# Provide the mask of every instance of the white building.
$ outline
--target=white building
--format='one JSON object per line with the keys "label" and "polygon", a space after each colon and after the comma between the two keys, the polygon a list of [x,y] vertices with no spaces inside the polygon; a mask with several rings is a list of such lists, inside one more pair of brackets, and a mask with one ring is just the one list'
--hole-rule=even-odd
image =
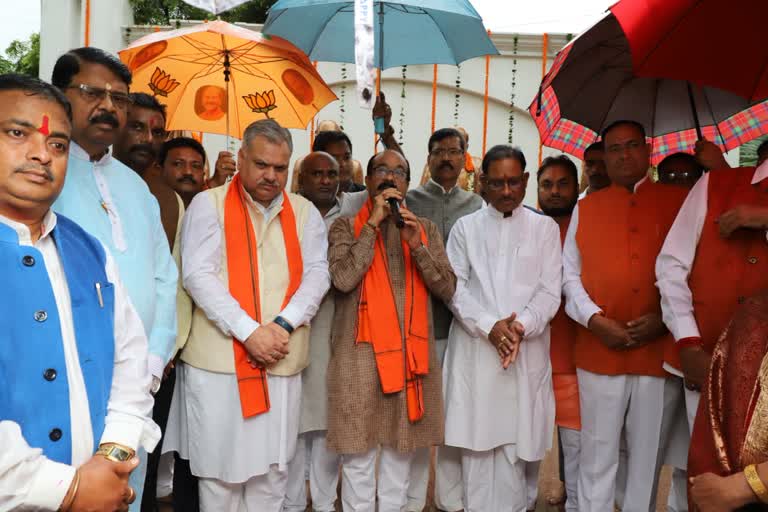
{"label": "white building", "polygon": [[[488,79],[488,111],[485,147],[508,143],[521,147],[528,161],[528,171],[535,175],[539,157],[539,136],[533,121],[526,109],[536,95],[544,67],[550,66],[556,54],[569,40],[565,34],[498,34],[490,35],[501,55],[490,57]],[[67,49],[86,45],[86,18],[89,22],[88,43],[115,53],[136,39],[153,31],[157,27],[135,26],[128,0],[42,0],[41,47],[41,78],[49,79],[55,59]],[[431,130],[433,65],[387,69],[382,74],[381,86],[393,111],[392,124],[414,171],[412,186],[416,186],[427,156],[427,143]],[[470,153],[480,157],[483,148],[484,100],[486,59],[481,57],[466,61],[459,66],[439,65],[438,70],[435,128],[462,125],[470,135]],[[316,120],[333,119],[340,123],[352,140],[354,157],[364,164],[374,151],[374,135],[370,112],[357,106],[355,95],[354,65],[320,62],[317,69],[340,99],[326,106],[317,116]],[[294,138],[294,159],[310,151],[310,126],[305,130],[292,130]],[[226,146],[223,136],[206,135],[203,140],[208,154],[213,157]],[[530,179],[525,203],[536,204],[536,179]],[[560,152],[545,147],[543,157]],[[732,151],[728,158],[738,160],[737,151]],[[261,26],[244,24],[248,28],[258,31]],[[166,31],[172,27],[158,27]],[[180,27],[191,22],[181,22]]]}

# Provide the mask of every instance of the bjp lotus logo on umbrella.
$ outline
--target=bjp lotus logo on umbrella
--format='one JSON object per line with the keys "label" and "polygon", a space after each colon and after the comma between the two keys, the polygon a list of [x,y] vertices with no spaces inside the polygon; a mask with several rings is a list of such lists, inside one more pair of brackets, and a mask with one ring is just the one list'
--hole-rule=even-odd
{"label": "bjp lotus logo on umbrella", "polygon": [[171,75],[162,70],[158,67],[156,67],[152,75],[148,84],[155,96],[161,96],[166,97],[176,89],[181,84],[170,76]]}
{"label": "bjp lotus logo on umbrella", "polygon": [[269,111],[277,108],[275,96],[273,89],[268,91],[265,91],[260,94],[258,92],[242,97],[252,112],[259,113],[263,113],[268,118],[270,118]]}

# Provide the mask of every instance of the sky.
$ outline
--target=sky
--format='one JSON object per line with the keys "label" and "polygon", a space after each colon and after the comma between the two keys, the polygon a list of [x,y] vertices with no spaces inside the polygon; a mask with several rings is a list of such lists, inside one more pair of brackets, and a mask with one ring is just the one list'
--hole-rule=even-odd
{"label": "sky", "polygon": [[[550,32],[577,33],[587,28],[599,19],[605,11],[616,0],[471,0],[472,4],[482,17],[487,28],[497,32],[512,32],[533,33]],[[0,22],[0,52],[1,54],[14,39],[27,39],[31,33],[39,31],[41,0],[0,0],[0,4],[7,8],[12,4],[13,16],[3,16]]]}

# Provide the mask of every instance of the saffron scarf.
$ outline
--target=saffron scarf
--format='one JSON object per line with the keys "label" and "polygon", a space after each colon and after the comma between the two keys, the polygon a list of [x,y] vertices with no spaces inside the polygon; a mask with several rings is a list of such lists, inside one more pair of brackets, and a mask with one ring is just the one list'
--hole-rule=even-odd
{"label": "saffron scarf", "polygon": [[[229,186],[224,202],[224,228],[227,256],[228,284],[230,294],[249,315],[258,322],[262,322],[259,298],[258,245],[248,209],[247,202],[239,174],[236,174]],[[247,418],[269,411],[270,407],[266,370],[262,368],[254,368],[248,361],[248,353],[241,341],[233,339],[235,366],[243,418]],[[300,285],[303,272],[303,263],[300,244],[298,238],[295,215],[287,194],[283,191],[283,201],[282,208],[278,215],[282,229],[288,265],[289,282],[281,308],[285,307]]]}
{"label": "saffron scarf", "polygon": [[[379,232],[376,239],[373,260],[363,280],[359,305],[356,343],[369,343],[373,345],[378,374],[384,394],[400,392],[405,387],[409,421],[414,422],[420,420],[424,414],[423,377],[428,374],[429,354],[428,293],[420,274],[417,270],[407,243],[402,242],[406,281],[404,316],[405,338],[401,332],[398,314],[387,265],[387,257],[382,236]],[[355,219],[355,234],[358,238],[370,216],[373,203],[369,200],[366,207],[362,208]],[[423,228],[420,232],[422,243],[426,244],[426,237]],[[403,337],[406,345],[403,351]]]}

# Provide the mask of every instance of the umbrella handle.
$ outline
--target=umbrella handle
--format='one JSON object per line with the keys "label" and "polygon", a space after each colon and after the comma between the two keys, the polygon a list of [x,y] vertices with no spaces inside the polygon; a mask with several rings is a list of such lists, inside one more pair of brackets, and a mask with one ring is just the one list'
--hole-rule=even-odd
{"label": "umbrella handle", "polygon": [[701,128],[695,101],[693,91],[692,84],[688,81],[686,82],[689,100],[694,120],[697,136],[697,140],[704,140]]}

